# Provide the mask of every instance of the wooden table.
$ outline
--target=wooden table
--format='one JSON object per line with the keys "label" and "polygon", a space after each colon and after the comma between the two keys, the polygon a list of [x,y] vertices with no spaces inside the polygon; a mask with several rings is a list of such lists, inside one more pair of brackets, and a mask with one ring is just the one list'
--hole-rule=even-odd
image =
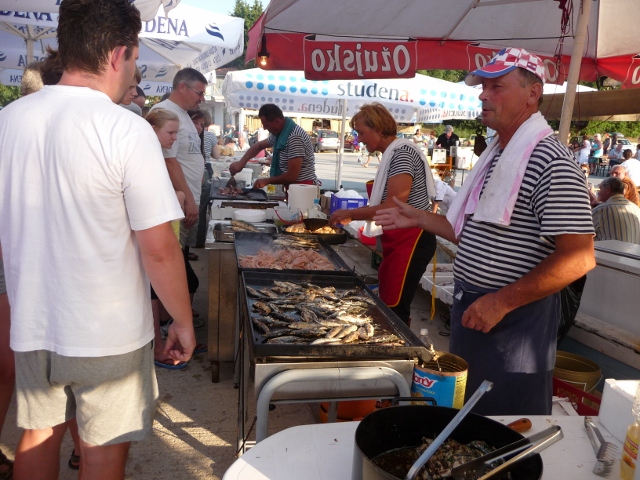
{"label": "wooden table", "polygon": [[208,358],[212,363],[212,383],[219,383],[219,362],[233,361],[235,356],[236,328],[238,303],[237,299],[238,287],[238,275],[237,262],[234,244],[230,243],[217,242],[212,244],[207,244],[206,247],[209,258],[209,281],[208,296],[209,300],[208,319]]}

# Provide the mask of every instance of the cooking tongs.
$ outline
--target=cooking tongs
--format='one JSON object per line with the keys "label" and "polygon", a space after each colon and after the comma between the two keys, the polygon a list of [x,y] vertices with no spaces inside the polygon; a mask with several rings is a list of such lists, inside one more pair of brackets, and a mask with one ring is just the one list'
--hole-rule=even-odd
{"label": "cooking tongs", "polygon": [[[549,428],[496,450],[493,452],[451,469],[451,476],[456,480],[467,480],[474,479],[483,480],[506,473],[520,461],[530,457],[538,453],[564,437],[560,426],[554,426]],[[511,457],[509,460],[503,463],[487,473],[487,472],[496,462]]]}
{"label": "cooking tongs", "polygon": [[[605,440],[598,428],[589,416],[584,416],[584,422],[588,436],[595,452],[597,461],[592,472],[597,475],[605,477],[609,475],[618,456],[618,449],[616,445]],[[598,442],[594,437],[594,432],[598,439]]]}

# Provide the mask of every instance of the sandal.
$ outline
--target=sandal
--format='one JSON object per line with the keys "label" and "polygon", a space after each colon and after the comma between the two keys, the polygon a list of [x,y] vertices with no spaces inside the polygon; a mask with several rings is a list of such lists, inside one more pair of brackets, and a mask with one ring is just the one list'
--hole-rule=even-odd
{"label": "sandal", "polygon": [[73,449],[68,462],[68,467],[71,469],[75,470],[79,470],[80,464],[80,455],[76,455],[75,449]]}
{"label": "sandal", "polygon": [[175,364],[173,358],[167,358],[163,360],[154,360],[155,367],[158,367],[173,370],[180,370],[186,368],[188,364],[187,362],[180,362]]}
{"label": "sandal", "polygon": [[188,257],[188,260],[193,261],[197,261],[199,259],[198,255],[195,254],[190,252],[187,257]]}
{"label": "sandal", "polygon": [[194,355],[205,353],[208,351],[208,346],[205,344],[200,343],[196,344],[193,354]]}
{"label": "sandal", "polygon": [[6,470],[0,472],[0,479],[7,480],[13,480],[13,461],[9,460],[0,450],[0,466],[6,467]]}

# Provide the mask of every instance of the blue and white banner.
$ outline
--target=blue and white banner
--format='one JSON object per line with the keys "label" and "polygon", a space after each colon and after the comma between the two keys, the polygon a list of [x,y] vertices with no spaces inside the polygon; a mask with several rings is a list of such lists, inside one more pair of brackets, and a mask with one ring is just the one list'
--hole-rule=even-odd
{"label": "blue and white banner", "polygon": [[342,100],[347,99],[347,117],[353,116],[364,103],[379,102],[385,106],[398,122],[405,123],[423,122],[428,123],[438,123],[448,119],[474,119],[482,112],[478,96],[481,92],[471,87],[417,74],[413,79],[350,80],[335,80],[315,81],[305,80],[303,72],[289,71],[266,71],[258,69],[228,72],[223,85],[223,94],[229,106],[257,110],[264,103],[275,103],[285,112],[297,113],[308,116],[342,116]]}

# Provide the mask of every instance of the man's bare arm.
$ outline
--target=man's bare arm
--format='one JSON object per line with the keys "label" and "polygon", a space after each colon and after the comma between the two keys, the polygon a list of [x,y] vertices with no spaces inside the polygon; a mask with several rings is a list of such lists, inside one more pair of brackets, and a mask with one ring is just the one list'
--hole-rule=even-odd
{"label": "man's bare arm", "polygon": [[165,160],[167,168],[174,190],[181,191],[185,194],[185,217],[184,222],[185,226],[190,227],[194,225],[198,220],[199,210],[192,193],[188,185],[181,166],[176,157],[167,157]]}
{"label": "man's bare arm", "polygon": [[[185,361],[189,360],[195,347],[195,336],[193,328],[191,304],[188,289],[183,255],[170,223],[165,223],[152,228],[135,232],[139,247],[144,268],[158,297],[174,321],[170,328],[165,353],[170,355],[174,360]],[[178,343],[181,347],[175,348]]]}
{"label": "man's bare arm", "polygon": [[569,284],[581,277],[595,266],[593,235],[566,234],[555,237],[556,250],[528,273],[517,281],[504,287],[496,292],[485,295],[469,306],[462,318],[462,323],[465,327],[488,332],[508,313],[519,307],[540,299],[559,291]]}
{"label": "man's bare arm", "polygon": [[266,139],[252,145],[246,152],[241,159],[237,161],[230,164],[229,169],[231,174],[234,175],[242,170],[246,165],[249,160],[253,158],[261,151],[267,148],[272,147]]}

